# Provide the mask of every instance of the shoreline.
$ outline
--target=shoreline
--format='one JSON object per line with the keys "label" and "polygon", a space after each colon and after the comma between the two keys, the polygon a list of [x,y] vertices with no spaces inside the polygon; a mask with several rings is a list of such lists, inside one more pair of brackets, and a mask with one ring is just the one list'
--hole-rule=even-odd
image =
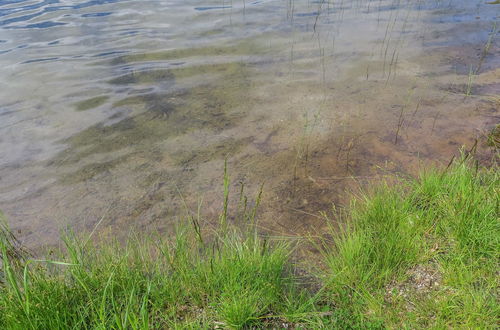
{"label": "shoreline", "polygon": [[[473,157],[464,153],[443,169],[434,168],[423,171],[417,179],[394,178],[367,188],[334,220],[343,224],[322,237],[302,237],[302,240],[262,235],[257,230],[259,195],[254,207],[241,208],[234,214],[222,213],[217,227],[210,231],[202,230],[196,211],[178,226],[174,237],[166,238],[161,233],[144,235],[133,233],[124,245],[114,240],[96,243],[90,236],[68,234],[63,238],[66,248],[53,251],[42,260],[35,259],[19,249],[8,236],[2,234],[2,283],[0,298],[0,325],[5,328],[62,328],[72,327],[135,328],[324,328],[467,327],[494,328],[498,321],[498,259],[500,252],[499,200],[500,192],[500,172],[495,161],[489,168],[479,165]],[[295,260],[294,253],[306,243],[319,250],[319,264],[311,260]],[[226,171],[224,201],[228,202],[229,190],[229,178]],[[235,226],[236,218],[242,226]]]}

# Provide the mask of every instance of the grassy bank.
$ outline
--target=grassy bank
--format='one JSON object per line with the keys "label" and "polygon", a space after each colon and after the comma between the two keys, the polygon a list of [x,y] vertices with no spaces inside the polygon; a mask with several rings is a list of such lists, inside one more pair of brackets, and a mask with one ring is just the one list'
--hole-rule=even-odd
{"label": "grassy bank", "polygon": [[[352,328],[449,327],[495,328],[499,321],[500,202],[500,175],[497,167],[488,169],[476,167],[471,160],[462,160],[445,169],[424,171],[416,180],[403,180],[375,187],[363,196],[354,200],[348,213],[342,217],[344,230],[334,233],[334,243],[318,242],[324,262],[314,274],[300,275],[290,257],[298,246],[290,241],[265,239],[253,229],[241,230],[228,224],[226,211],[222,214],[219,228],[207,235],[201,232],[196,219],[188,219],[189,225],[179,227],[173,239],[156,236],[130,238],[126,245],[110,242],[97,245],[91,240],[69,236],[65,238],[66,249],[48,260],[36,260],[20,250],[14,239],[4,231],[1,246],[2,259],[0,297],[0,327],[9,329],[108,328],[128,329],[145,328],[231,328],[254,327]],[[255,214],[253,210],[242,217],[251,225]]]}

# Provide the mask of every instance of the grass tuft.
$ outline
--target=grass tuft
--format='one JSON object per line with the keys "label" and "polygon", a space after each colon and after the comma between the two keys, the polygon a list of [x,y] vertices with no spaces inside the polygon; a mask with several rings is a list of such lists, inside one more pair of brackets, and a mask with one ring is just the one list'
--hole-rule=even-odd
{"label": "grass tuft", "polygon": [[417,180],[402,181],[396,186],[383,185],[355,202],[352,207],[351,219],[333,247],[325,250],[328,269],[326,286],[337,304],[372,320],[384,320],[384,324],[393,327],[435,326],[440,327],[479,327],[494,328],[498,324],[500,312],[498,301],[500,246],[500,176],[497,166],[490,169],[478,168],[474,161],[465,157],[457,161],[444,172],[434,169],[423,172]]}

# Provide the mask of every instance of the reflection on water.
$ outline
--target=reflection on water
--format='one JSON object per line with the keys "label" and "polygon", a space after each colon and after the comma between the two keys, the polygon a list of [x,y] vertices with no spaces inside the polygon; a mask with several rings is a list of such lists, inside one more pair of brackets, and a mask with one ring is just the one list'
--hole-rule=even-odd
{"label": "reflection on water", "polygon": [[500,60],[497,37],[499,6],[478,1],[392,0],[292,1],[274,0],[229,2],[184,0],[157,1],[129,0],[44,0],[30,1],[0,1],[0,205],[23,240],[31,246],[56,242],[58,230],[69,224],[78,229],[91,228],[103,217],[102,228],[119,235],[131,227],[168,229],[184,214],[186,205],[194,208],[202,197],[204,214],[208,222],[220,211],[223,159],[227,159],[236,192],[243,183],[249,194],[256,193],[261,183],[265,182],[261,221],[263,230],[295,235],[320,230],[324,224],[317,214],[345,201],[345,190],[383,177],[386,173],[412,173],[423,163],[448,160],[462,144],[471,146],[475,138],[483,139],[499,121]]}

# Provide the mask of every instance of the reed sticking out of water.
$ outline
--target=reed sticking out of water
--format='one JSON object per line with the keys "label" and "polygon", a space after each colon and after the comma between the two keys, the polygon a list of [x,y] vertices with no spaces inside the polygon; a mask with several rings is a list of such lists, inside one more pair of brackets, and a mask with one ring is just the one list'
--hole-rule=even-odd
{"label": "reed sticking out of water", "polygon": [[498,23],[494,22],[491,33],[490,34],[487,42],[485,45],[481,54],[477,68],[474,70],[472,64],[470,67],[469,73],[468,75],[465,93],[466,96],[470,96],[472,93],[473,86],[474,82],[474,78],[479,74],[482,66],[486,57],[487,56],[490,49],[493,41],[497,33],[497,24]]}
{"label": "reed sticking out of water", "polygon": [[412,124],[415,117],[420,107],[421,101],[421,99],[419,99],[416,106],[414,111],[411,116],[409,120],[408,119],[407,130],[408,130]]}
{"label": "reed sticking out of water", "polygon": [[295,7],[294,0],[288,0],[287,5],[287,17],[291,22],[291,24],[293,24],[295,11]]}
{"label": "reed sticking out of water", "polygon": [[487,55],[491,47],[493,41],[496,36],[497,32],[497,22],[494,22],[490,35],[481,55],[477,68],[475,71],[475,75],[478,75],[480,70]]}
{"label": "reed sticking out of water", "polygon": [[[405,33],[409,18],[411,10],[412,9],[408,9],[407,14],[403,23],[400,34],[398,40],[395,45],[394,48],[389,66],[389,70],[386,82],[386,86],[387,85],[391,76],[394,66],[394,70],[393,79],[395,78],[396,74],[395,74],[399,57],[399,50],[402,46],[403,38],[404,33]],[[384,65],[385,63],[385,57],[384,59]],[[387,49],[389,46],[388,44]],[[391,33],[392,35],[392,30]]]}
{"label": "reed sticking out of water", "polygon": [[314,115],[313,121],[310,121],[307,113],[304,114],[304,123],[303,130],[296,148],[293,170],[293,176],[294,182],[299,178],[298,173],[300,163],[302,163],[304,170],[304,176],[307,177],[308,175],[308,166],[310,150],[310,140],[316,126],[320,117],[320,109]]}
{"label": "reed sticking out of water", "polygon": [[391,15],[389,19],[388,26],[387,24],[385,35],[382,44],[381,52],[383,52],[383,76],[384,78],[386,73],[387,59],[388,51],[390,46],[391,40],[392,35],[399,16],[399,9],[396,11],[396,15],[391,25],[392,12],[391,10]]}
{"label": "reed sticking out of water", "polygon": [[468,76],[468,80],[467,82],[465,94],[466,96],[470,96],[472,91],[474,76],[474,71],[472,66],[471,64]]}
{"label": "reed sticking out of water", "polygon": [[345,167],[346,173],[350,173],[349,172],[350,154],[354,146],[354,139],[350,139],[349,143],[347,144],[346,153],[346,160]]}
{"label": "reed sticking out of water", "polygon": [[318,22],[320,16],[322,12],[322,7],[324,3],[325,0],[321,0],[318,7],[317,14],[315,16],[315,20],[313,26],[313,34],[316,33],[316,29]]}
{"label": "reed sticking out of water", "polygon": [[224,164],[223,189],[224,187],[223,194],[223,211],[220,216],[219,219],[220,226],[225,234],[226,231],[227,233],[228,218],[228,214],[229,192],[229,178],[227,170],[227,159],[225,159]]}
{"label": "reed sticking out of water", "polygon": [[[404,114],[405,110],[409,104],[411,97],[413,94],[414,90],[412,87],[410,90],[409,88],[408,94],[406,100],[404,104],[401,108],[400,114],[399,115],[397,127],[395,135],[395,142],[393,143],[397,144],[400,131],[402,126],[403,126],[404,120]],[[418,110],[418,105],[417,108]]]}
{"label": "reed sticking out of water", "polygon": [[326,66],[325,49],[323,46],[322,48],[320,35],[318,32],[318,47],[320,60],[322,73],[322,79],[323,87],[326,88]]}

